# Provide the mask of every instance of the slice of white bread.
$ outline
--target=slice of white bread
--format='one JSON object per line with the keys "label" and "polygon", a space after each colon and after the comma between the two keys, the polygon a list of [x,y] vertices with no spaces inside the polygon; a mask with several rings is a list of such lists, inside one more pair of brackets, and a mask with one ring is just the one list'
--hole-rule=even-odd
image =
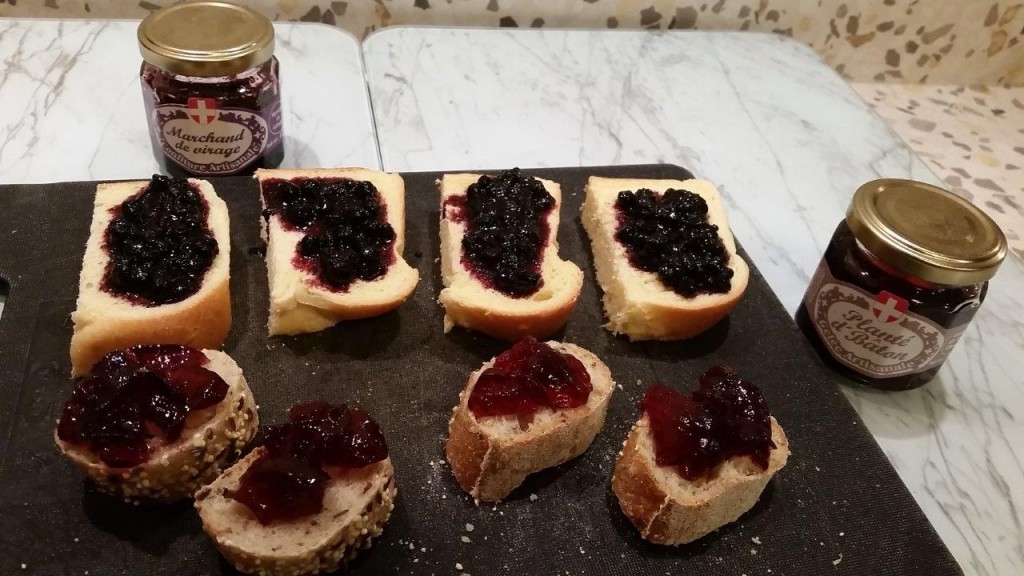
{"label": "slice of white bread", "polygon": [[195,506],[202,520],[204,530],[215,542],[221,553],[241,572],[268,576],[313,574],[335,571],[361,549],[369,548],[374,538],[380,535],[393,509],[397,490],[391,460],[386,459],[339,478],[333,476],[325,490],[322,512],[292,521],[262,525],[245,506],[227,495],[238,489],[240,478],[252,463],[265,452],[262,447],[255,450],[211,484],[196,493]]}
{"label": "slice of white bread", "polygon": [[439,301],[445,308],[445,333],[455,325],[476,330],[502,340],[516,341],[528,335],[540,339],[551,336],[564,325],[573,309],[581,291],[583,279],[583,272],[574,263],[559,259],[557,233],[560,219],[561,191],[558,183],[538,178],[556,202],[548,217],[549,235],[542,257],[541,270],[543,282],[538,291],[530,296],[515,298],[483,285],[463,264],[462,240],[466,230],[465,222],[456,222],[446,213],[454,208],[445,206],[449,197],[465,195],[469,186],[479,180],[481,174],[445,174],[439,182],[441,200],[441,217],[440,226],[442,279],[445,287],[440,293]]}
{"label": "slice of white bread", "polygon": [[298,269],[293,265],[297,245],[304,235],[301,231],[285,230],[280,216],[273,216],[268,222],[261,217],[263,237],[267,244],[266,259],[270,292],[269,335],[288,335],[320,331],[341,321],[373,317],[397,308],[411,296],[420,276],[402,257],[405,239],[405,187],[401,175],[358,168],[336,168],[338,169],[256,170],[255,177],[261,184],[261,203],[263,202],[262,183],[269,179],[291,180],[298,178],[341,178],[370,182],[376,187],[386,207],[387,220],[396,233],[393,245],[394,260],[384,276],[368,282],[357,279],[345,292],[336,292],[320,286],[309,272]]}
{"label": "slice of white bread", "polygon": [[772,439],[776,446],[770,453],[768,468],[762,471],[749,456],[733,458],[721,464],[708,478],[693,482],[687,480],[672,467],[658,466],[655,461],[653,440],[646,414],[632,428],[617,459],[612,479],[612,488],[624,513],[637,528],[644,539],[658,544],[675,545],[689,543],[737,519],[754,506],[768,482],[786,463],[789,455],[788,440],[775,418],[771,419]]}
{"label": "slice of white bread", "polygon": [[[616,179],[591,176],[588,181],[582,212],[582,221],[590,239],[597,278],[603,290],[603,300],[608,321],[604,326],[614,333],[626,335],[630,340],[677,340],[690,338],[708,329],[717,323],[735,307],[746,288],[749,277],[749,267],[738,254],[720,196],[712,184],[702,180],[685,180]],[[701,294],[691,298],[684,298],[662,283],[656,273],[639,270],[630,264],[625,247],[614,238],[619,226],[615,206],[618,193],[622,191],[636,191],[643,188],[662,193],[671,188],[690,191],[701,196],[708,204],[708,222],[718,226],[720,236],[729,255],[729,267],[734,271],[729,292],[722,294]]]}
{"label": "slice of white bread", "polygon": [[54,434],[57,445],[96,485],[100,490],[117,496],[128,502],[149,501],[169,502],[191,497],[197,489],[214,480],[224,468],[236,461],[255,434],[259,424],[256,403],[239,367],[226,353],[213,350],[202,350],[210,360],[205,367],[219,375],[228,385],[228,390],[223,400],[216,405],[189,415],[179,441],[156,448],[148,462],[132,468],[112,468],[104,463],[91,451],[81,446],[66,443]]}
{"label": "slice of white bread", "polygon": [[594,354],[573,344],[554,342],[546,343],[560,352],[575,356],[588,371],[593,388],[585,405],[556,411],[546,407],[538,411],[525,429],[516,415],[476,418],[467,404],[479,374],[494,364],[493,359],[471,374],[449,421],[449,437],[446,444],[446,456],[459,485],[477,501],[499,502],[522,483],[529,474],[561,464],[582,454],[591,444],[603,425],[609,401],[615,386],[608,367]]}
{"label": "slice of white bread", "polygon": [[218,245],[219,250],[198,291],[181,302],[148,307],[135,304],[101,289],[110,256],[104,246],[106,230],[112,218],[110,210],[149,186],[149,181],[98,184],[91,227],[82,266],[76,311],[71,315],[75,326],[70,351],[73,375],[87,372],[93,364],[109,352],[139,344],[182,344],[197,348],[217,348],[222,345],[231,327],[231,308],[229,288],[230,236],[228,211],[225,204],[216,194],[211,184],[205,180],[188,179],[204,197],[209,208],[208,225]]}

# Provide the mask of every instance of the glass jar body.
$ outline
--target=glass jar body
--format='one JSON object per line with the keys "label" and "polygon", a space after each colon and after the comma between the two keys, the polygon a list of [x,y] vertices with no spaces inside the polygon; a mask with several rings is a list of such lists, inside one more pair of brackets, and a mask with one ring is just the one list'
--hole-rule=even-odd
{"label": "glass jar body", "polygon": [[989,282],[964,286],[937,285],[905,274],[874,257],[862,247],[844,220],[838,226],[796,315],[797,324],[825,362],[835,370],[860,383],[884,390],[904,390],[919,387],[932,380],[983,302]]}
{"label": "glass jar body", "polygon": [[258,168],[273,168],[279,166],[284,156],[284,146],[278,60],[273,57],[262,64],[234,76],[214,77],[199,77],[178,75],[146,62],[141,66],[140,75],[147,118],[154,154],[164,172],[177,176],[223,176],[235,174],[250,174]]}

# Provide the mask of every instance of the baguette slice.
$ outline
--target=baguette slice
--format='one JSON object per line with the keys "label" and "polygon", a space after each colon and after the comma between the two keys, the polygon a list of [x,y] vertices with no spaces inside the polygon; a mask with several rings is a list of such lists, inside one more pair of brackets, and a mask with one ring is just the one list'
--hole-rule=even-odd
{"label": "baguette slice", "polygon": [[532,473],[561,464],[582,454],[591,444],[603,425],[609,401],[615,386],[608,368],[597,356],[582,348],[569,343],[546,342],[558,351],[572,355],[582,362],[590,375],[593,388],[586,404],[575,408],[556,410],[545,408],[535,414],[532,423],[525,430],[516,416],[499,416],[477,419],[467,405],[471,393],[479,375],[494,363],[493,359],[471,374],[466,387],[461,393],[449,424],[449,436],[446,446],[446,455],[459,485],[477,501],[494,502],[504,499]]}
{"label": "baguette slice", "polygon": [[[591,176],[588,181],[582,212],[582,221],[591,242],[597,279],[604,292],[603,300],[608,321],[604,326],[615,334],[624,334],[631,340],[679,340],[693,337],[716,324],[735,307],[746,288],[749,277],[749,267],[738,254],[720,196],[711,183],[700,180],[666,180],[614,179]],[[724,294],[701,294],[691,298],[684,298],[662,283],[657,274],[636,269],[629,262],[625,247],[615,239],[618,224],[615,204],[619,191],[635,191],[643,188],[662,193],[670,188],[686,190],[701,195],[709,205],[708,220],[719,228],[719,233],[729,255],[729,267],[734,271],[730,291]]]}
{"label": "baguette slice", "polygon": [[376,187],[386,207],[387,219],[397,235],[393,244],[394,261],[383,276],[372,281],[356,280],[345,292],[337,292],[319,286],[313,275],[292,265],[298,243],[304,236],[303,232],[286,230],[278,216],[261,220],[263,237],[267,244],[266,258],[270,292],[269,335],[289,335],[320,331],[341,321],[373,317],[397,308],[411,296],[418,282],[419,273],[403,259],[405,215],[404,182],[400,175],[358,168],[273,170],[260,169],[254,174],[261,186],[267,179],[324,178],[342,178],[370,182]]}
{"label": "baguette slice", "polygon": [[542,258],[541,271],[544,282],[537,292],[527,297],[513,298],[482,284],[462,263],[462,240],[465,233],[465,224],[449,217],[445,203],[449,197],[464,195],[470,185],[478,181],[481,174],[446,174],[439,182],[442,209],[440,225],[442,278],[445,288],[441,291],[439,300],[445,309],[445,333],[456,325],[482,332],[496,338],[513,342],[529,335],[541,339],[551,336],[564,325],[573,309],[581,291],[583,279],[583,272],[574,263],[559,259],[557,233],[560,219],[561,193],[559,184],[548,180],[539,179],[556,202],[548,218],[550,234]]}
{"label": "baguette slice", "polygon": [[216,478],[224,468],[236,461],[255,434],[258,427],[257,405],[239,367],[227,354],[213,350],[202,350],[210,360],[206,367],[220,376],[228,385],[227,394],[221,402],[203,411],[213,412],[203,424],[193,427],[186,426],[179,440],[153,452],[149,462],[129,469],[109,467],[90,451],[82,447],[64,442],[54,433],[57,445],[96,485],[102,491],[119,497],[127,502],[150,501],[168,502],[192,497],[196,490]]}
{"label": "baguette slice", "polygon": [[397,490],[390,458],[353,472],[353,476],[332,479],[326,488],[323,509],[320,513],[298,520],[263,526],[245,506],[225,495],[237,490],[241,476],[265,451],[261,446],[196,494],[195,506],[201,518],[204,530],[215,542],[221,553],[241,572],[268,576],[312,574],[335,571],[361,549],[369,548],[373,538],[379,536],[393,509]]}
{"label": "baguette slice", "polygon": [[752,508],[773,475],[785,465],[789,455],[788,440],[775,418],[771,419],[772,439],[777,447],[771,451],[767,470],[762,470],[747,456],[734,458],[723,463],[714,473],[713,477],[695,482],[688,481],[673,468],[658,466],[655,461],[653,441],[646,414],[635,424],[626,440],[617,460],[612,479],[612,488],[624,513],[637,528],[644,539],[658,544],[675,545],[689,543],[735,520]]}
{"label": "baguette slice", "polygon": [[110,210],[149,186],[149,181],[98,184],[91,227],[81,271],[77,307],[72,316],[74,327],[70,351],[73,375],[85,373],[106,353],[139,344],[183,344],[199,349],[221,347],[231,327],[231,307],[229,289],[230,236],[228,211],[225,204],[216,194],[211,184],[205,180],[188,179],[198,189],[209,206],[208,225],[220,249],[196,294],[180,302],[149,307],[138,305],[103,291],[101,286],[109,260],[108,252],[103,247],[107,228],[112,218]]}

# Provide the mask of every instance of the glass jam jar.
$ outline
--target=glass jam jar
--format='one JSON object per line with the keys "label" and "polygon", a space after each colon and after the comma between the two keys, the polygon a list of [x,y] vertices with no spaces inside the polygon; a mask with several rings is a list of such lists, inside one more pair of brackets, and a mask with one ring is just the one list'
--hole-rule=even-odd
{"label": "glass jam jar", "polygon": [[138,40],[143,59],[140,75],[146,112],[154,153],[166,173],[179,176],[186,175],[211,176],[250,173],[261,167],[274,168],[282,162],[284,154],[278,60],[274,56],[274,30],[269,20],[251,9],[223,2],[199,1],[178,4],[156,11],[142,21],[138,29]]}
{"label": "glass jam jar", "polygon": [[934,377],[985,299],[989,279],[995,274],[1007,251],[1005,236],[994,221],[968,201],[938,187],[910,180],[885,179],[870,182],[857,189],[845,219],[837,228],[797,312],[795,321],[826,363],[834,369],[863,384],[884,390],[904,390],[923,386]]}

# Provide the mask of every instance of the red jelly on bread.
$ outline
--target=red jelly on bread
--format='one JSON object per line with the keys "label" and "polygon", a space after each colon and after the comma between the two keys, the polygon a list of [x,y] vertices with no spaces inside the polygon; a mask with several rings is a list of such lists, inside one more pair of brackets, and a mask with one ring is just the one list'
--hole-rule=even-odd
{"label": "red jelly on bread", "polygon": [[593,387],[588,371],[576,357],[558,351],[532,337],[527,337],[495,358],[493,366],[484,370],[479,376],[468,400],[468,406],[476,417],[512,415],[530,415],[545,407],[555,409],[574,408],[586,404]]}
{"label": "red jelly on bread", "polygon": [[761,470],[767,469],[771,450],[776,447],[772,439],[771,415],[760,389],[752,383],[741,378],[734,372],[722,366],[713,366],[701,377],[699,388],[688,397],[662,384],[653,384],[647,390],[639,405],[649,419],[651,432],[654,442],[655,460],[658,465],[675,467],[684,478],[692,481],[706,476],[724,461],[740,456],[749,456]]}
{"label": "red jelly on bread", "polygon": [[331,479],[389,458],[387,443],[377,423],[365,412],[357,408],[316,401],[296,405],[289,410],[287,423],[263,426],[264,439],[263,453],[241,476],[238,488],[228,496],[245,505],[262,525],[295,520],[322,511],[325,491]]}

